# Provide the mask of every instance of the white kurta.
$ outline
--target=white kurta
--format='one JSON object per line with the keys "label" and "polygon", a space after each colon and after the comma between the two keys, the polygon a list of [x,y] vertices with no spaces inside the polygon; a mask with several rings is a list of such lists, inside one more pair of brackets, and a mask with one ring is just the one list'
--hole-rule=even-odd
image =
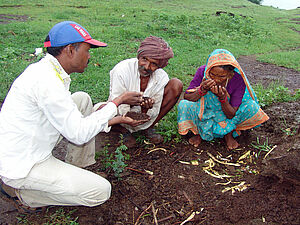
{"label": "white kurta", "polygon": [[50,155],[60,135],[77,145],[81,145],[89,141],[101,131],[109,132],[108,121],[116,115],[117,109],[114,103],[109,103],[101,110],[95,112],[88,116],[84,117],[78,109],[77,105],[75,104],[69,91],[70,77],[63,69],[57,60],[52,56],[48,54],[42,60],[27,67],[25,71],[14,81],[4,102],[0,114],[0,176],[12,179],[24,178],[35,164],[46,160]]}
{"label": "white kurta", "polygon": [[[138,58],[132,58],[119,62],[110,72],[110,92],[109,101],[119,96],[126,91],[135,91],[140,92],[140,75],[138,69]],[[155,102],[152,109],[149,109],[147,113],[150,117],[150,121],[136,127],[132,127],[127,125],[122,125],[125,127],[131,132],[133,132],[146,129],[152,125],[154,121],[158,116],[163,98],[164,89],[167,84],[169,80],[168,74],[162,69],[157,69],[151,76],[149,80],[148,84],[144,92],[143,96],[153,98]],[[123,104],[118,107],[118,114],[123,115],[130,111],[141,112],[141,106],[135,106],[130,108],[131,105]]]}

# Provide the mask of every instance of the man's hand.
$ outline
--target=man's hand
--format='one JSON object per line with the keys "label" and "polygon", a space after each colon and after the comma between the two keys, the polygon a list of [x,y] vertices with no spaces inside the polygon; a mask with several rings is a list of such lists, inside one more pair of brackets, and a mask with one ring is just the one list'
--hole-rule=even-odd
{"label": "man's hand", "polygon": [[112,100],[118,105],[123,104],[136,105],[140,105],[142,101],[142,92],[127,91],[122,94],[122,95]]}
{"label": "man's hand", "polygon": [[122,117],[122,122],[120,123],[131,125],[129,126],[135,127],[139,125],[143,124],[148,121],[150,120],[150,116],[148,119],[140,120],[135,120],[129,117],[123,116]]}
{"label": "man's hand", "polygon": [[141,105],[142,108],[147,109],[147,110],[152,108],[154,103],[155,103],[154,99],[153,99],[149,97],[143,97],[143,100],[140,105]]}
{"label": "man's hand", "polygon": [[129,117],[123,116],[117,116],[115,117],[110,120],[109,119],[108,126],[112,126],[118,124],[127,124],[133,127],[140,125],[150,120],[150,118],[142,120],[135,120]]}

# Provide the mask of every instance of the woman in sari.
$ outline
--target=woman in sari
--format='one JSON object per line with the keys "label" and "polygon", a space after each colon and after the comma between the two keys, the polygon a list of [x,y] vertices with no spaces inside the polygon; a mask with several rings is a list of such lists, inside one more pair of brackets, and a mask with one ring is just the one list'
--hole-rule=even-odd
{"label": "woman in sari", "polygon": [[184,100],[180,101],[178,108],[178,122],[179,134],[186,135],[190,130],[194,135],[189,139],[189,143],[198,147],[202,140],[210,141],[216,138],[224,138],[228,149],[235,149],[240,145],[234,138],[241,134],[241,130],[246,130],[257,126],[269,119],[260,107],[254,92],[247,78],[239,64],[231,53],[224,49],[215,49],[209,56],[205,65],[199,67],[194,77],[184,95]]}

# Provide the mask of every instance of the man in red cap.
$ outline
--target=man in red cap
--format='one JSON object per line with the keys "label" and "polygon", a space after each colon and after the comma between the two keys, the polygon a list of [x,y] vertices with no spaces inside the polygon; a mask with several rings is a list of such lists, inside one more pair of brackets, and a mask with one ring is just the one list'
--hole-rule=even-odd
{"label": "man in red cap", "polygon": [[128,104],[123,104],[118,107],[118,115],[125,115],[128,111],[133,111],[147,114],[151,119],[143,124],[134,127],[129,124],[123,124],[122,127],[118,126],[114,126],[114,129],[122,132],[125,140],[124,141],[128,148],[135,145],[135,139],[130,133],[143,130],[146,136],[152,143],[157,144],[161,143],[163,139],[161,135],[155,132],[154,125],[161,119],[171,110],[178,100],[182,91],[183,84],[178,78],[169,79],[168,74],[162,69],[168,65],[168,60],[173,57],[173,52],[171,47],[161,37],[150,36],[141,42],[138,52],[137,58],[126,59],[117,64],[110,72],[110,93],[109,100],[113,99],[117,96],[127,91],[132,91],[143,92],[143,96],[147,98],[142,102],[140,106],[135,106]]}
{"label": "man in red cap", "polygon": [[[103,131],[108,132],[112,125],[123,123],[134,127],[142,123],[127,117],[117,116],[117,107],[122,104],[139,105],[142,101],[142,92],[125,92],[114,98],[100,110],[94,111],[91,99],[87,93],[77,92],[71,95],[69,91],[70,81],[70,74],[75,72],[80,73],[84,72],[90,58],[89,48],[106,47],[105,43],[92,39],[89,33],[80,25],[72,21],[65,21],[55,25],[50,31],[44,44],[48,52],[45,57],[38,62],[28,66],[25,70],[14,82],[2,106],[0,117],[0,177],[2,181],[1,191],[19,200],[23,209],[26,207],[35,208],[50,205],[74,205],[95,206],[104,202],[110,197],[111,185],[106,179],[89,171],[79,168],[88,166],[95,163],[95,145],[94,138],[98,133]],[[67,148],[66,163],[57,159],[52,155],[52,151],[62,135],[70,142]]]}

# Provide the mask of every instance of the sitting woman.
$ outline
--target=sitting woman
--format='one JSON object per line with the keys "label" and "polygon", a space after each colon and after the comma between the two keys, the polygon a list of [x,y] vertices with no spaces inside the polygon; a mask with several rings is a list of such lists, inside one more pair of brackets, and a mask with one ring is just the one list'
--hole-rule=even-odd
{"label": "sitting woman", "polygon": [[225,137],[226,144],[228,149],[234,149],[239,146],[238,142],[233,138],[239,135],[241,130],[246,130],[255,127],[269,119],[260,107],[254,92],[249,83],[246,76],[233,55],[228,51],[224,49],[216,49],[208,57],[206,65],[199,67],[194,77],[184,95],[184,100],[180,101],[178,108],[178,125],[180,135],[186,135],[190,130],[194,135],[189,139],[189,143],[196,147],[200,144],[202,139],[207,141],[211,141],[215,138],[221,138]]}

